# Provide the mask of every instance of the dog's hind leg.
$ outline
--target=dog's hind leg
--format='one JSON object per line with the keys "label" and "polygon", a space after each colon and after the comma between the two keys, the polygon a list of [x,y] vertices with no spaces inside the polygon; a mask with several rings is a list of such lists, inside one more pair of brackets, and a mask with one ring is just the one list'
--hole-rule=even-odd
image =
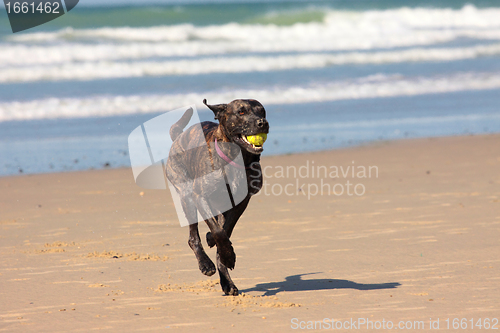
{"label": "dog's hind leg", "polygon": [[205,275],[211,276],[216,272],[215,266],[211,259],[208,256],[204,250],[199,236],[198,227],[198,223],[189,225],[189,231],[190,233],[188,243],[195,255],[197,259],[200,271]]}
{"label": "dog's hind leg", "polygon": [[189,224],[189,238],[188,243],[195,255],[197,259],[200,271],[205,275],[212,276],[216,271],[215,265],[205,252],[202,245],[198,230],[198,224]]}
{"label": "dog's hind leg", "polygon": [[196,208],[194,203],[189,196],[186,196],[181,199],[181,203],[185,214],[189,222],[189,235],[188,244],[193,251],[197,259],[200,271],[205,275],[212,276],[216,271],[215,265],[205,252],[202,245],[198,230],[198,226],[196,215]]}

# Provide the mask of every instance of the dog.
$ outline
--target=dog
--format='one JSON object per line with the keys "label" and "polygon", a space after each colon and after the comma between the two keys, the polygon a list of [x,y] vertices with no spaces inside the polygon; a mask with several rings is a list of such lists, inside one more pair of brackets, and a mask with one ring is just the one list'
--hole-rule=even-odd
{"label": "dog", "polygon": [[[196,256],[200,270],[204,275],[211,276],[216,272],[215,266],[204,250],[199,236],[197,211],[210,229],[206,236],[208,247],[218,246],[216,260],[223,292],[227,295],[238,296],[238,291],[229,274],[228,268],[232,270],[235,265],[236,257],[230,238],[236,223],[246,209],[252,195],[258,193],[263,183],[262,172],[259,161],[264,147],[249,143],[248,136],[269,132],[269,124],[266,118],[266,111],[259,101],[251,99],[239,99],[226,104],[208,105],[205,98],[202,102],[212,111],[218,123],[208,121],[192,126],[184,131],[192,116],[192,109],[187,110],[180,120],[170,128],[170,135],[173,142],[165,169],[167,178],[179,194],[182,207],[189,224],[189,235],[188,244]],[[232,205],[225,208],[220,198],[226,198],[229,192]],[[233,174],[232,178],[228,180],[228,173]]]}

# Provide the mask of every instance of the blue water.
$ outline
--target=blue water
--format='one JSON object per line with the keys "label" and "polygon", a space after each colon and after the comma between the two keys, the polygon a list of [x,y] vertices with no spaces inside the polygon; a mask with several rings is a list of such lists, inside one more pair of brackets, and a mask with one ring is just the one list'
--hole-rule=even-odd
{"label": "blue water", "polygon": [[201,102],[204,97],[211,103],[223,103],[235,98],[256,98],[266,107],[271,128],[264,155],[323,150],[356,145],[379,140],[500,132],[500,4],[496,1],[408,1],[401,8],[400,1],[269,1],[255,2],[233,1],[178,1],[173,6],[162,0],[137,3],[118,1],[107,2],[87,1],[57,20],[22,33],[12,34],[4,11],[0,9],[0,175],[27,174],[130,166],[126,139],[134,128],[157,115],[187,105],[196,104],[201,120],[213,120],[213,115]]}

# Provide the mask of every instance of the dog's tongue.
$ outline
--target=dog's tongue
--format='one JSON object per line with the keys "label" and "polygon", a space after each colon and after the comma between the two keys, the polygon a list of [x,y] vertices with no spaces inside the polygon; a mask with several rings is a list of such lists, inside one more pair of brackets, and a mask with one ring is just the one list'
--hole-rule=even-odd
{"label": "dog's tongue", "polygon": [[262,146],[267,139],[267,134],[265,133],[259,133],[259,134],[247,136],[246,139],[247,137],[248,142],[256,146]]}

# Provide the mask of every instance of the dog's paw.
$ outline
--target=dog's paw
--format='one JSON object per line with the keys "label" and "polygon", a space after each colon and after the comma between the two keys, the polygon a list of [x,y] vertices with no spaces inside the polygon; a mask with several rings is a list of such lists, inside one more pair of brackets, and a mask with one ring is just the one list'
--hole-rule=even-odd
{"label": "dog's paw", "polygon": [[207,276],[211,276],[215,274],[216,270],[215,266],[211,259],[206,256],[207,257],[202,260],[201,260],[198,262],[200,271],[205,275]]}
{"label": "dog's paw", "polygon": [[212,232],[207,232],[206,236],[206,240],[209,247],[211,248],[216,245],[215,239],[213,237],[211,233]]}
{"label": "dog's paw", "polygon": [[239,291],[236,286],[232,285],[231,285],[226,288],[223,288],[224,293],[229,296],[237,296],[239,293]]}
{"label": "dog's paw", "polygon": [[219,245],[217,250],[219,254],[221,263],[228,268],[232,270],[233,269],[235,265],[236,257],[235,253],[230,241],[229,241],[225,244],[220,246]]}

